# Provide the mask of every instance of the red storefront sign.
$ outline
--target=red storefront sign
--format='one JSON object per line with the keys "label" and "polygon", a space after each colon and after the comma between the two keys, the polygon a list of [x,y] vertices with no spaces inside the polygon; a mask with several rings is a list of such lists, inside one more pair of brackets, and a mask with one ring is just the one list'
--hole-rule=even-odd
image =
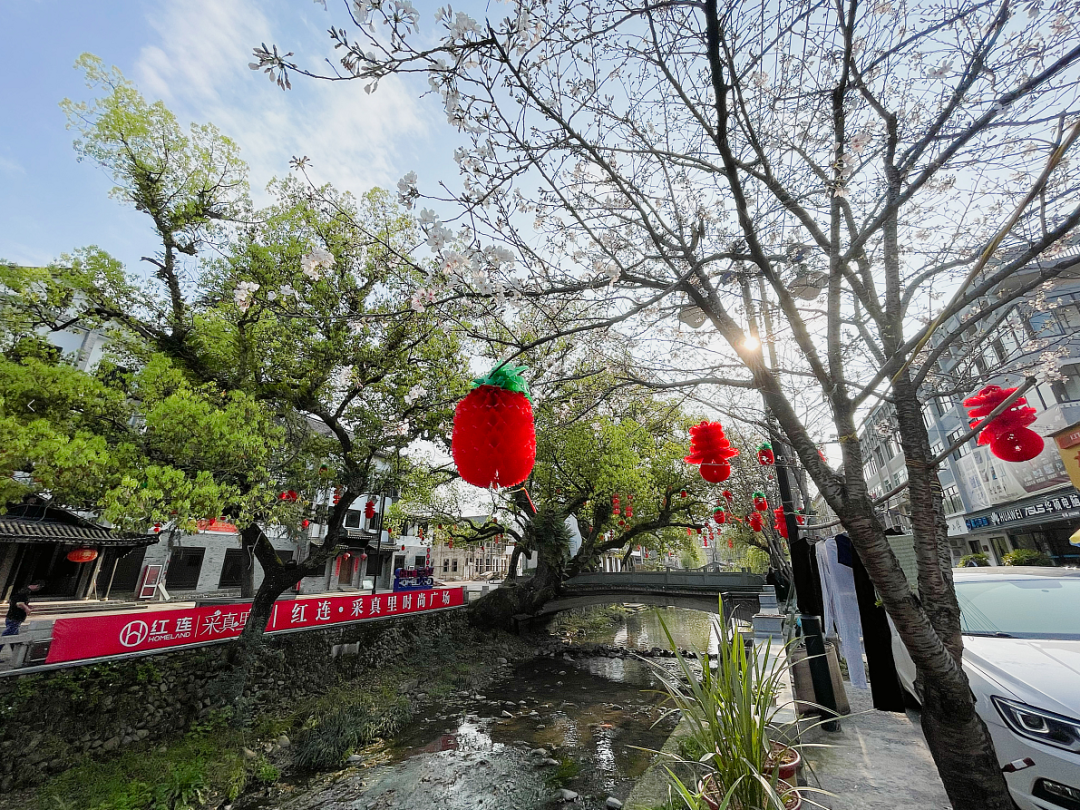
{"label": "red storefront sign", "polygon": [[[53,627],[53,637],[46,663],[73,661],[231,639],[239,636],[249,616],[250,602],[231,605],[131,613],[57,620]],[[405,592],[327,597],[312,597],[275,603],[266,630],[271,633],[372,620],[464,605],[464,587]]]}

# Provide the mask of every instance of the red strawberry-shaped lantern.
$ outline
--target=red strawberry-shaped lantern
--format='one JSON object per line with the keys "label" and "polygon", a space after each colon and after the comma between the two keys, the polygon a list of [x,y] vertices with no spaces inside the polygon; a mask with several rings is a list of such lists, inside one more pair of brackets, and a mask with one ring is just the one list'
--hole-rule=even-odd
{"label": "red strawberry-shaped lantern", "polygon": [[718,507],[714,512],[713,517],[715,522],[719,525],[726,523],[727,519],[727,511],[722,507]]}
{"label": "red strawberry-shaped lantern", "polygon": [[521,376],[524,366],[499,365],[486,377],[474,380],[474,389],[456,406],[452,438],[452,455],[462,479],[478,487],[510,487],[521,483],[528,477],[535,463],[536,447],[533,413],[526,381]]}
{"label": "red strawberry-shaped lantern", "polygon": [[799,510],[796,514],[796,518],[798,525],[805,525],[805,516],[802,510]]}
{"label": "red strawberry-shaped lantern", "polygon": [[757,453],[759,464],[764,465],[771,465],[775,464],[775,455],[771,445],[769,442],[764,442],[758,446]]}
{"label": "red strawberry-shaped lantern", "polygon": [[774,528],[784,539],[788,539],[788,531],[783,507],[774,508]]}
{"label": "red strawberry-shaped lantern", "polygon": [[730,507],[733,502],[734,496],[732,492],[728,489],[724,489],[721,494],[727,501]]}
{"label": "red strawberry-shaped lantern", "polygon": [[754,508],[760,512],[764,512],[769,508],[765,494],[760,491],[755,491],[752,495]]}
{"label": "red strawberry-shaped lantern", "polygon": [[[1037,419],[1035,409],[1028,406],[1026,397],[1018,397],[1007,409],[992,420],[982,425],[978,438],[978,445],[988,444],[992,453],[999,458],[1012,462],[1028,461],[1039,455],[1044,447],[1044,439],[1028,427]],[[965,399],[963,403],[972,418],[971,427],[979,426],[980,418],[988,416],[998,405],[1015,392],[1016,388],[1003,389],[995,385],[989,385],[970,398]]]}
{"label": "red strawberry-shaped lantern", "polygon": [[749,514],[747,518],[747,522],[751,529],[756,532],[761,532],[765,526],[760,512],[755,511]]}
{"label": "red strawberry-shaped lantern", "polygon": [[731,446],[724,433],[721,423],[704,421],[690,428],[691,444],[689,453],[684,459],[687,463],[700,465],[699,471],[703,479],[711,483],[719,483],[727,479],[731,473],[731,466],[727,459],[737,455],[739,451]]}

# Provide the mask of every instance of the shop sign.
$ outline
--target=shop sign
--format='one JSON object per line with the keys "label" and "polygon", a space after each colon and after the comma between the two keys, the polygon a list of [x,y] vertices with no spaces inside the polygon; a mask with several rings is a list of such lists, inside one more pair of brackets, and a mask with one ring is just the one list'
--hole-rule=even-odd
{"label": "shop sign", "polygon": [[[240,635],[249,617],[251,602],[230,605],[117,614],[56,620],[53,627],[53,637],[46,663],[73,661],[232,639]],[[275,602],[266,629],[268,633],[283,632],[374,620],[464,605],[464,587],[455,587],[408,593],[388,593],[309,598]]]}
{"label": "shop sign", "polygon": [[973,530],[1038,517],[1042,515],[1051,514],[1057,517],[1072,517],[1080,515],[1080,495],[1072,494],[1049,498],[1039,503],[1021,507],[998,510],[986,515],[965,519],[968,529]]}

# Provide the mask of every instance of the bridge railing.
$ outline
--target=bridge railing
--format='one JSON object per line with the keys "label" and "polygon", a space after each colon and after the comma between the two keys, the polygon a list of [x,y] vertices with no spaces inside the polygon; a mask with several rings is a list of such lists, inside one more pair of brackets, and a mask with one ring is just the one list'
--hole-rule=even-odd
{"label": "bridge railing", "polygon": [[690,571],[626,571],[618,572],[590,573],[580,574],[567,581],[565,585],[571,588],[576,585],[639,588],[688,587],[714,589],[718,591],[747,588],[759,588],[765,584],[763,576],[747,572],[711,572],[707,573]]}

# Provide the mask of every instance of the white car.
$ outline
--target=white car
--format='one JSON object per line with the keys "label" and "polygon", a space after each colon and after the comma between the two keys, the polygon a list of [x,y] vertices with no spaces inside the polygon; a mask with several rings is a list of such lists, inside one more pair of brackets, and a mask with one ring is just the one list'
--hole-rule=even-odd
{"label": "white car", "polygon": [[[964,645],[963,662],[980,716],[987,725],[1014,800],[1021,810],[1080,810],[1080,570],[1036,567],[984,567],[954,569],[953,573],[960,610]],[[894,630],[892,647],[902,687],[917,700],[914,665]]]}

